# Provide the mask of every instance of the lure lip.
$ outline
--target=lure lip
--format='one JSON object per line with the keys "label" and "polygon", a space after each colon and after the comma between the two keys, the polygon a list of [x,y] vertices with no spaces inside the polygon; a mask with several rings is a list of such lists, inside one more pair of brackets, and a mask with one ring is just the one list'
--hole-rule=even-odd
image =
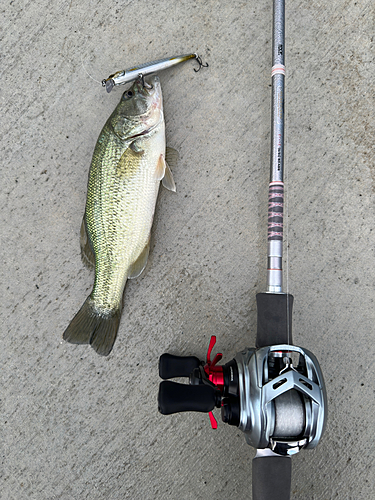
{"label": "lure lip", "polygon": [[107,93],[110,93],[114,86],[115,86],[115,82],[113,78],[108,78],[106,81],[105,78],[102,82],[102,86],[106,88]]}
{"label": "lure lip", "polygon": [[200,58],[197,53],[191,53],[189,54],[170,57],[153,61],[129,68],[112,74],[107,78],[102,80],[102,86],[105,87],[107,92],[110,93],[115,86],[126,84],[136,79],[141,75],[145,76],[168,68],[190,59],[196,59],[199,63],[201,68],[202,63]]}

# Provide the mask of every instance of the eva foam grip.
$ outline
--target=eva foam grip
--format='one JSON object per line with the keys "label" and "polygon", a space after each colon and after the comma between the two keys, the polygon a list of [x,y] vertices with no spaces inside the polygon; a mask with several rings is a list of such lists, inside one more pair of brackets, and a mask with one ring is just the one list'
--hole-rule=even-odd
{"label": "eva foam grip", "polygon": [[253,493],[252,500],[290,500],[291,490],[291,458],[287,456],[265,456],[254,458],[252,464],[252,487]]}
{"label": "eva foam grip", "polygon": [[159,376],[164,379],[179,377],[189,377],[194,369],[200,365],[200,361],[197,357],[191,356],[183,357],[185,356],[177,356],[166,353],[160,357],[159,364]]}
{"label": "eva foam grip", "polygon": [[259,293],[256,295],[257,305],[257,331],[256,348],[281,344],[292,344],[292,310],[294,297],[290,294],[270,293]]}
{"label": "eva foam grip", "polygon": [[182,384],[170,381],[164,381],[160,383],[158,400],[159,410],[164,415],[187,411],[208,412],[212,411],[216,405],[216,397],[215,390],[213,387],[206,385],[192,385]]}

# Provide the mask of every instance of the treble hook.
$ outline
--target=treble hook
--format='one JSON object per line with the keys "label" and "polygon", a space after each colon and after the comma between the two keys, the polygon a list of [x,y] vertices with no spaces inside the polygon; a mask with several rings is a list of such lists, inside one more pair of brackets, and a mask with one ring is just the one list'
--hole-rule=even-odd
{"label": "treble hook", "polygon": [[208,67],[209,65],[207,64],[209,63],[203,64],[201,56],[200,57],[197,53],[196,55],[196,59],[199,65],[199,68],[197,69],[194,68],[194,71],[197,72],[203,67]]}
{"label": "treble hook", "polygon": [[148,89],[152,89],[153,87],[152,85],[147,83],[144,79],[144,75],[141,73],[137,76],[141,79],[142,85],[143,87]]}

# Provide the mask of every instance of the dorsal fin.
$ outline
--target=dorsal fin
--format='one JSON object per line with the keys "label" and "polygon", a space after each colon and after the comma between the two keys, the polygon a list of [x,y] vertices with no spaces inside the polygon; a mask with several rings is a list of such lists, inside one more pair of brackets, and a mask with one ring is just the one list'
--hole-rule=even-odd
{"label": "dorsal fin", "polygon": [[177,150],[173,148],[169,147],[166,147],[166,152],[165,159],[169,166],[173,169],[177,167],[178,160],[179,158],[179,154]]}

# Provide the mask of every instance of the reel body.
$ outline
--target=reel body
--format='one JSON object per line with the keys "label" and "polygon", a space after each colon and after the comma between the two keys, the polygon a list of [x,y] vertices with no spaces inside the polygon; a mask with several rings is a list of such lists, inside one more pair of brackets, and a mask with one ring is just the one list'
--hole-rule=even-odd
{"label": "reel body", "polygon": [[[312,353],[299,347],[288,345],[278,345],[256,349],[249,349],[237,354],[235,359],[237,364],[239,376],[238,398],[240,405],[240,421],[238,426],[245,434],[247,443],[258,449],[268,448],[280,455],[292,455],[304,448],[314,448],[318,443],[325,427],[327,403],[325,386],[319,363]],[[292,355],[299,360],[294,367]],[[232,412],[225,409],[224,414]]]}
{"label": "reel body", "polygon": [[[296,346],[284,344],[244,350],[237,354],[235,358],[225,365],[216,365],[217,359],[221,359],[221,355],[216,356],[214,361],[210,362],[210,352],[216,340],[212,336],[206,363],[194,357],[181,357],[165,354],[160,357],[159,371],[161,378],[189,377],[189,385],[168,381],[160,383],[159,398],[159,411],[164,414],[188,411],[211,412],[216,407],[220,407],[223,422],[237,427],[244,432],[247,443],[257,449],[267,448],[280,455],[292,455],[304,448],[312,449],[317,445],[324,431],[325,426],[327,406],[325,385],[319,364],[315,356],[309,351]],[[298,361],[295,367],[293,363],[295,357]]]}
{"label": "reel body", "polygon": [[[268,449],[280,456],[291,456],[304,448],[311,449],[316,447],[324,431],[327,413],[327,396],[322,372],[317,359],[309,350],[286,343],[291,337],[291,324],[288,320],[288,313],[291,319],[292,296],[277,294],[257,294],[258,312],[257,348],[249,348],[240,352],[229,362],[224,365],[217,365],[222,358],[222,354],[217,354],[211,361],[211,354],[217,338],[212,336],[208,351],[206,361],[200,361],[196,356],[182,357],[164,353],[159,360],[159,374],[165,381],[160,383],[159,396],[159,410],[163,415],[186,411],[209,412],[212,427],[218,427],[211,411],[216,407],[220,407],[223,422],[237,427],[243,431],[248,444],[259,450]],[[189,377],[189,385],[174,382],[167,380],[176,377]],[[274,345],[263,345],[271,339],[278,342]],[[268,313],[273,310],[273,316]]]}

